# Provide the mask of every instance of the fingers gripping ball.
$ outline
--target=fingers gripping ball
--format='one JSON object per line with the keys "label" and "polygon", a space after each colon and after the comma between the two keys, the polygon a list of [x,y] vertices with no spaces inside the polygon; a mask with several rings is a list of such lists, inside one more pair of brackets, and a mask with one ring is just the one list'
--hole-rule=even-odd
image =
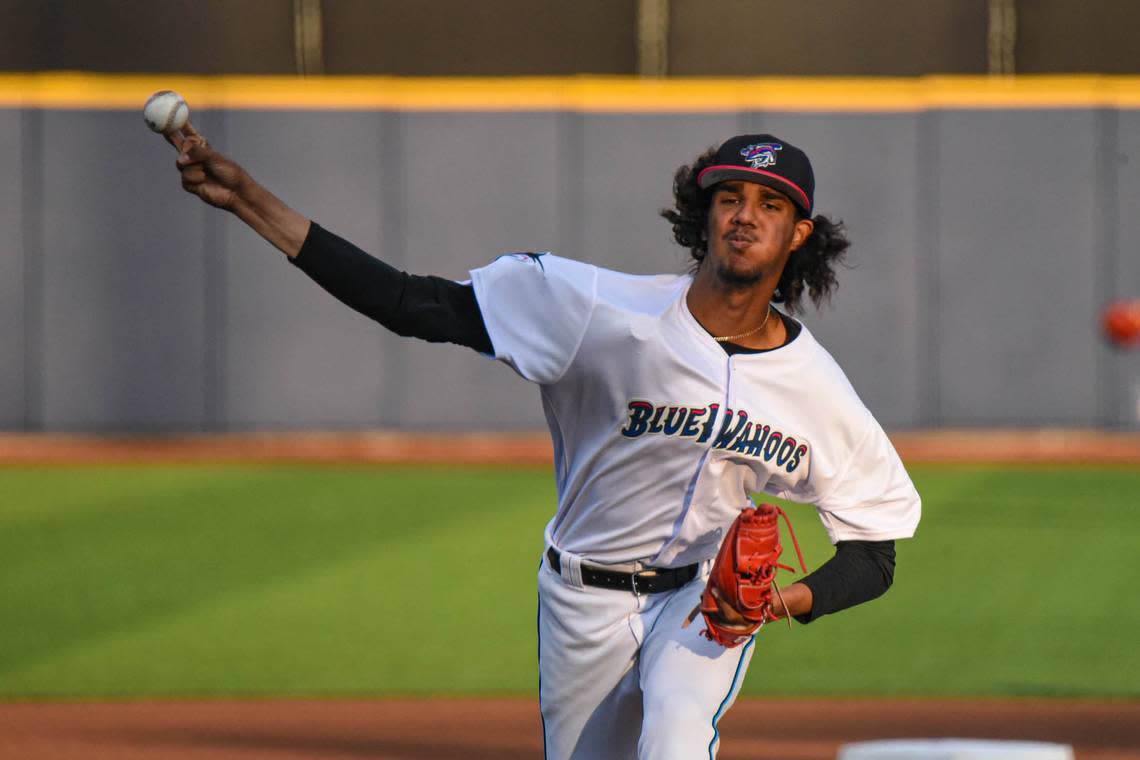
{"label": "fingers gripping ball", "polygon": [[[702,595],[699,608],[707,624],[702,634],[726,647],[734,647],[747,641],[765,623],[778,618],[772,606],[773,591],[780,593],[775,583],[777,568],[783,568],[794,572],[793,568],[778,562],[783,549],[780,543],[778,520],[783,517],[787,525],[802,569],[806,572],[804,561],[790,523],[781,508],[765,502],[758,507],[744,509],[730,527],[723,542]],[[743,624],[728,624],[718,604],[718,595],[722,603],[732,607],[747,622]]]}
{"label": "fingers gripping ball", "polygon": [[144,120],[149,128],[157,133],[168,134],[181,129],[187,122],[189,115],[189,109],[185,100],[176,92],[169,90],[163,90],[155,93],[148,99],[144,107]]}
{"label": "fingers gripping ball", "polygon": [[1102,327],[1107,338],[1116,345],[1122,347],[1127,347],[1140,345],[1140,300],[1135,301],[1118,301],[1111,304],[1104,310],[1102,318]]}

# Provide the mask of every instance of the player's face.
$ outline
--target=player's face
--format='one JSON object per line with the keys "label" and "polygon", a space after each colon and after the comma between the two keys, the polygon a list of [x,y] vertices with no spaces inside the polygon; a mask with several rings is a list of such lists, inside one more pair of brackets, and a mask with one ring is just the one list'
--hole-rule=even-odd
{"label": "player's face", "polygon": [[812,231],[811,220],[797,219],[795,206],[786,195],[764,185],[742,181],[729,181],[718,184],[714,191],[709,212],[707,233],[708,251],[704,264],[712,268],[712,274],[724,282],[738,286],[752,286],[765,279],[777,281],[792,251],[799,247]]}

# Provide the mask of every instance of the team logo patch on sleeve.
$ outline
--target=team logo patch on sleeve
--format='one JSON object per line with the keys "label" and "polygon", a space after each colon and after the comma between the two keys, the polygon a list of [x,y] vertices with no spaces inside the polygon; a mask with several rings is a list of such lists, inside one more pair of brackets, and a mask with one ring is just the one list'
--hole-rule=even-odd
{"label": "team logo patch on sleeve", "polygon": [[627,407],[627,415],[619,432],[626,438],[639,438],[646,435],[661,435],[692,439],[694,443],[702,444],[712,441],[712,448],[738,452],[775,465],[789,473],[794,472],[805,460],[809,451],[808,444],[771,426],[752,419],[747,411],[725,408],[722,413],[720,404],[710,404],[702,407],[657,405],[645,400],[632,400]]}
{"label": "team logo patch on sleeve", "polygon": [[541,258],[550,252],[513,252],[502,254],[496,258],[499,259],[508,257],[522,262],[536,264],[541,270],[546,271]]}

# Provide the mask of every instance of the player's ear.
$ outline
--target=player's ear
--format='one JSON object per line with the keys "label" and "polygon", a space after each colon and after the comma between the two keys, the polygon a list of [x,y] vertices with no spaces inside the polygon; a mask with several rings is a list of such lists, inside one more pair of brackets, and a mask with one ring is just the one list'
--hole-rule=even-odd
{"label": "player's ear", "polygon": [[805,218],[797,220],[793,233],[793,238],[791,248],[793,251],[798,249],[807,241],[814,229],[814,222],[810,219]]}

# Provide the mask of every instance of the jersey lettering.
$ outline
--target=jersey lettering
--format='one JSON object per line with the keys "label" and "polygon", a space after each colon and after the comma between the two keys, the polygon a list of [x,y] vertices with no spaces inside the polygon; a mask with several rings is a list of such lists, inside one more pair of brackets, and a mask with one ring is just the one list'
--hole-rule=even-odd
{"label": "jersey lettering", "polygon": [[787,472],[792,472],[798,467],[803,457],[807,451],[807,446],[802,444],[794,452],[791,462],[787,465]]}
{"label": "jersey lettering", "polygon": [[746,411],[740,410],[736,412],[737,421],[735,427],[729,429],[732,418],[732,410],[726,408],[725,417],[723,425],[720,433],[715,440],[713,444],[714,448],[725,448],[740,434],[748,420],[748,415]]}
{"label": "jersey lettering", "polygon": [[742,451],[746,445],[751,433],[753,426],[753,422],[749,422],[745,425],[744,429],[736,439],[732,446],[728,448],[734,451]]}
{"label": "jersey lettering", "polygon": [[681,437],[694,437],[701,433],[697,426],[698,420],[706,414],[707,410],[704,406],[697,408],[690,408],[685,418],[684,424],[680,433]]}
{"label": "jersey lettering", "polygon": [[[751,421],[747,410],[726,408],[711,447],[741,453],[768,462],[775,461],[776,466],[791,474],[802,464],[810,448],[795,438],[774,430],[769,425]],[[696,439],[695,444],[709,441],[719,417],[720,404],[710,404],[706,407],[692,407],[676,405],[656,405],[649,401],[637,399],[627,404],[628,415],[620,432],[626,439],[658,434],[673,437]]]}
{"label": "jersey lettering", "polygon": [[763,454],[764,461],[771,461],[773,457],[779,449],[783,436],[779,431],[773,431],[770,436],[764,447]]}
{"label": "jersey lettering", "polygon": [[752,456],[760,456],[765,442],[771,430],[770,425],[765,425],[761,426],[757,424],[754,428],[752,436],[746,440],[743,437],[734,449]]}
{"label": "jersey lettering", "polygon": [[788,461],[796,447],[797,442],[795,438],[789,436],[785,439],[783,444],[780,448],[776,458],[777,465],[783,467]]}
{"label": "jersey lettering", "polygon": [[686,410],[682,407],[673,406],[669,408],[664,424],[663,431],[665,435],[675,435],[680,429],[686,417]]}
{"label": "jersey lettering", "polygon": [[709,417],[697,442],[700,443],[705,443],[709,438],[715,424],[720,406],[719,404],[709,404]]}
{"label": "jersey lettering", "polygon": [[649,417],[654,413],[654,408],[652,404],[646,401],[631,401],[628,407],[630,411],[630,416],[627,426],[620,431],[623,436],[634,438],[644,434],[648,428],[648,423]]}

